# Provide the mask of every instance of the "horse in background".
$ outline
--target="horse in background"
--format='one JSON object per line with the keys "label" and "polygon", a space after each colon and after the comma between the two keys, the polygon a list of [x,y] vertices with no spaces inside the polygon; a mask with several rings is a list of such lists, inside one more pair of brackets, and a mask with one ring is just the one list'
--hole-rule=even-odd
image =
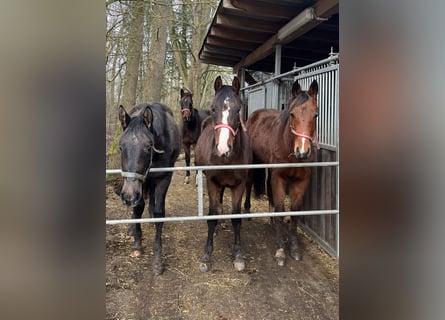
{"label": "horse in background", "polygon": [[[121,163],[123,182],[121,193],[123,204],[133,209],[132,218],[137,219],[141,218],[147,199],[149,202],[148,210],[151,218],[165,217],[165,199],[172,177],[173,172],[150,172],[150,168],[165,167],[173,167],[181,149],[179,129],[174,119],[173,112],[165,105],[158,103],[143,103],[132,108],[128,114],[122,104],[119,108],[119,118],[123,131],[119,141],[119,146],[121,154]],[[163,223],[158,221],[155,225],[156,232],[153,250],[154,254],[152,269],[155,275],[163,274],[164,266],[162,260],[162,235]],[[142,235],[140,223],[130,225],[129,233],[134,236],[133,255],[139,257],[142,253],[141,239]]]}
{"label": "horse in background", "polygon": [[[316,132],[316,119],[319,109],[317,104],[318,84],[315,79],[311,84],[308,91],[303,91],[297,81],[293,84],[291,102],[288,108],[281,111],[273,109],[261,109],[252,113],[246,123],[253,155],[253,163],[260,163],[269,164],[276,163],[309,162],[314,161],[314,154],[312,150],[312,142],[318,143]],[[310,181],[311,167],[300,167],[298,168],[276,168],[268,170],[267,187],[267,193],[269,201],[270,212],[285,212],[284,201],[287,190],[290,198],[290,211],[296,211],[301,209],[304,195]],[[246,194],[245,207],[250,207],[251,184],[253,181],[255,196],[264,193],[266,174],[265,168],[252,170],[253,179],[246,187]],[[283,217],[273,217],[272,220],[275,227],[277,247],[275,258],[279,266],[284,266],[286,255],[284,251],[283,222]],[[297,225],[299,218],[291,215],[291,225],[288,235],[290,242],[290,255],[296,260],[301,260],[301,255],[298,248]]]}
{"label": "horse in background", "polygon": [[[195,147],[195,163],[200,166],[215,165],[247,164],[251,162],[251,153],[248,137],[243,128],[240,112],[242,104],[240,97],[240,83],[237,77],[234,78],[231,86],[222,84],[221,76],[217,76],[214,84],[215,96],[212,103],[211,116],[204,120],[202,132]],[[231,189],[232,214],[241,214],[241,201],[245,191],[248,169],[240,170],[205,170],[209,200],[209,215],[217,215],[222,209],[222,194],[225,188]],[[231,219],[234,232],[233,262],[235,270],[242,271],[245,267],[245,263],[242,255],[240,235],[241,219]],[[211,263],[211,257],[213,250],[213,239],[217,220],[207,220],[208,232],[200,271],[205,272],[209,270]]]}
{"label": "horse in background", "polygon": [[[210,116],[210,110],[198,110],[193,107],[193,93],[192,93],[181,88],[180,93],[181,99],[180,99],[182,119],[182,145],[184,150],[186,166],[190,166],[191,151],[191,147],[195,146],[201,133],[201,128],[202,122],[206,117]],[[184,184],[189,184],[190,170],[186,170],[186,176],[184,180]]]}

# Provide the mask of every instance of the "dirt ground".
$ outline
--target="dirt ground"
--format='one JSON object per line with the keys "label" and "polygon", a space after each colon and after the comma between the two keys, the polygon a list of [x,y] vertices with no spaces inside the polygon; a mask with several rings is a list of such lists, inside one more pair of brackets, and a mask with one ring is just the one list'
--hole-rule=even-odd
{"label": "dirt ground", "polygon": [[[151,224],[142,224],[144,253],[139,258],[131,257],[133,238],[126,235],[128,225],[107,225],[106,231],[106,319],[115,319],[224,320],[245,319],[249,320],[322,319],[338,319],[338,285],[339,281],[338,261],[330,257],[312,240],[300,233],[303,260],[297,262],[288,258],[284,267],[278,267],[273,257],[275,251],[274,230],[267,217],[242,221],[241,238],[246,267],[242,272],[235,271],[231,260],[233,233],[230,221],[222,221],[215,236],[211,270],[205,274],[198,271],[207,233],[206,221],[190,222],[172,222],[164,224],[163,243],[164,273],[160,276],[154,276],[151,271],[152,248],[155,227]],[[166,216],[197,215],[197,193],[194,184],[183,185],[185,172],[175,172],[167,197],[166,206]],[[130,218],[132,212],[123,206],[110,184],[106,184],[106,219]],[[268,207],[266,199],[253,200],[251,212],[266,212]],[[226,192],[224,203],[224,212],[229,214],[230,192]],[[205,195],[204,201],[205,207],[208,201]],[[180,161],[176,165],[186,165]],[[142,217],[147,217],[146,211]]]}

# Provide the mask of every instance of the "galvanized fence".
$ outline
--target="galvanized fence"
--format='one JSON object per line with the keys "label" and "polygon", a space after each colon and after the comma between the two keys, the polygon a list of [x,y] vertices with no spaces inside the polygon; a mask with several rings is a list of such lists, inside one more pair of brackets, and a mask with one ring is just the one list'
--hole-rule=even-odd
{"label": "galvanized fence", "polygon": [[[153,218],[106,220],[106,225],[138,223],[176,222],[206,220],[240,218],[257,218],[287,216],[305,216],[334,214],[336,217],[335,248],[331,248],[314,234],[306,226],[302,226],[305,231],[309,231],[309,235],[331,256],[339,257],[339,147],[339,121],[338,117],[339,111],[338,85],[339,81],[339,55],[332,52],[328,58],[301,68],[295,68],[290,71],[270,78],[261,82],[241,89],[249,96],[249,114],[259,108],[267,107],[267,102],[279,97],[278,91],[271,88],[278,79],[285,81],[298,80],[303,89],[307,89],[315,78],[319,85],[318,105],[320,109],[317,124],[318,138],[321,148],[335,152],[335,157],[337,161],[329,162],[293,163],[216,166],[201,166],[161,168],[152,168],[150,172],[167,172],[191,170],[197,170],[198,189],[197,210],[197,215],[159,218]],[[203,213],[204,202],[203,195],[203,170],[222,170],[293,167],[329,167],[336,166],[336,205],[334,210],[319,210],[272,212],[245,213],[236,215],[228,214],[210,216]],[[106,170],[106,174],[120,174],[122,170],[118,169]],[[278,108],[282,101],[276,102]]]}
{"label": "galvanized fence", "polygon": [[[203,220],[227,219],[238,218],[261,218],[268,217],[291,216],[316,215],[334,214],[338,217],[339,212],[338,199],[337,197],[337,205],[336,209],[330,210],[291,211],[279,212],[268,212],[246,213],[236,214],[210,215],[204,215],[203,209],[204,205],[203,178],[203,171],[208,170],[229,170],[244,169],[267,168],[300,167],[321,167],[336,166],[338,169],[338,162],[309,162],[307,163],[293,163],[271,164],[228,165],[222,166],[192,166],[188,167],[184,166],[157,168],[150,169],[150,172],[168,172],[192,170],[197,170],[198,194],[197,205],[198,209],[196,215],[186,216],[179,216],[159,218],[122,219],[116,220],[106,220],[107,225],[139,223],[172,222],[194,221]],[[111,169],[106,171],[107,174],[121,174],[121,169]],[[339,247],[337,242],[334,255],[338,257]],[[332,255],[332,250],[324,249]],[[323,243],[318,243],[323,247]]]}
{"label": "galvanized fence", "polygon": [[[263,108],[274,108],[274,99],[278,97],[275,90],[273,88],[278,80],[282,82],[281,91],[286,87],[282,83],[298,80],[303,89],[308,89],[313,80],[317,80],[319,86],[318,103],[320,109],[317,121],[317,130],[320,146],[328,150],[337,151],[338,147],[338,122],[339,100],[338,94],[339,90],[339,55],[332,52],[328,58],[306,66],[294,69],[288,72],[278,75],[269,78],[256,84],[242,88],[248,98],[248,114],[250,115],[253,111]],[[282,101],[281,97],[279,102],[275,102],[275,109],[288,101]],[[291,84],[285,88],[290,88]]]}

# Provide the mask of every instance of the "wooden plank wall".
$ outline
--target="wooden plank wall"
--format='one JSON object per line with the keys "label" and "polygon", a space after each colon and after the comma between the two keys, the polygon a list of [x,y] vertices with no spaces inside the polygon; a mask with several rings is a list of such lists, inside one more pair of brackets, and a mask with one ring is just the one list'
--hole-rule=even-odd
{"label": "wooden plank wall", "polygon": [[[323,210],[336,209],[336,166],[330,167],[316,167],[312,168],[312,175],[310,184],[304,198],[303,205],[303,210]],[[318,235],[332,250],[336,251],[336,217],[333,213],[332,215],[323,215],[303,216],[300,221]],[[316,150],[316,162],[325,162],[336,161],[336,152],[324,149]]]}

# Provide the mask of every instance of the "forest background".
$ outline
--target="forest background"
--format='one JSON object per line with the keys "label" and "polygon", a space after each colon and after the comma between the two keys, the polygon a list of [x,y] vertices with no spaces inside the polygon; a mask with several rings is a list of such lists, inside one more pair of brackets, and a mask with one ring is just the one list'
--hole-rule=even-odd
{"label": "forest background", "polygon": [[194,107],[198,109],[209,108],[213,94],[213,81],[220,74],[225,84],[230,82],[232,69],[200,63],[198,57],[199,50],[217,6],[218,0],[201,1],[195,0],[137,0],[129,1],[107,0],[106,5],[106,136],[107,168],[118,168],[120,164],[117,149],[117,140],[121,132],[117,114],[118,106],[122,105],[128,110],[135,104],[151,101],[164,103],[172,109],[179,124],[180,114],[180,89],[185,88],[193,93]]}

